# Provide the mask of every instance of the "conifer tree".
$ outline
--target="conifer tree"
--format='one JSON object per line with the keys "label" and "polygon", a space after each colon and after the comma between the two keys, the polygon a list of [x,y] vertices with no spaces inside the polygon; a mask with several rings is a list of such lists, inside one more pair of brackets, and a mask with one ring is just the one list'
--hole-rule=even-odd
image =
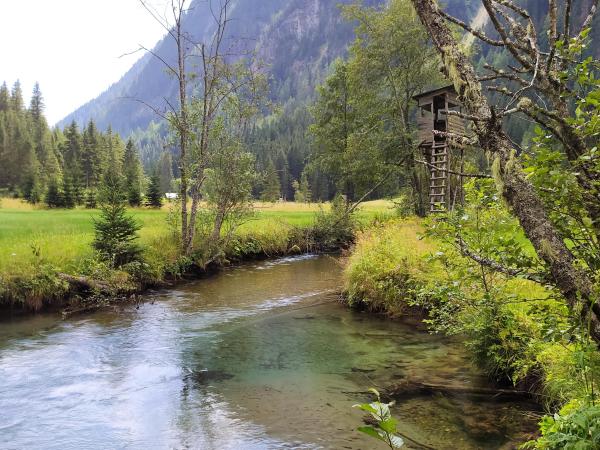
{"label": "conifer tree", "polygon": [[137,150],[131,138],[126,143],[123,166],[128,201],[130,206],[140,206],[142,202],[141,185],[142,171],[141,164]]}
{"label": "conifer tree", "polygon": [[11,92],[10,101],[10,108],[15,112],[19,114],[23,112],[24,108],[24,104],[22,90],[21,85],[18,79],[14,84]]}
{"label": "conifer tree", "polygon": [[171,192],[172,188],[173,174],[173,165],[172,156],[170,152],[166,151],[161,154],[159,161],[160,187],[162,193]]}
{"label": "conifer tree", "polygon": [[302,197],[304,202],[310,203],[312,199],[312,194],[311,189],[306,171],[302,171],[301,179],[299,185],[299,191]]}
{"label": "conifer tree", "polygon": [[62,146],[62,155],[64,163],[64,170],[70,177],[80,173],[81,155],[81,137],[76,122],[74,121],[65,129],[64,134],[65,140]]}
{"label": "conifer tree", "polygon": [[8,111],[10,104],[10,95],[6,82],[2,82],[4,83],[0,86],[0,112],[4,112]]}
{"label": "conifer tree", "polygon": [[72,181],[69,177],[65,176],[63,180],[63,186],[61,196],[60,206],[65,208],[70,209],[74,208],[76,204],[75,194]]}
{"label": "conifer tree", "polygon": [[93,189],[88,189],[85,198],[85,207],[88,209],[95,209],[97,206],[97,195],[95,190]]}
{"label": "conifer tree", "polygon": [[263,191],[261,195],[261,200],[268,202],[275,202],[279,199],[281,195],[280,184],[280,180],[275,167],[272,161],[273,160],[269,160],[265,175],[265,181]]}
{"label": "conifer tree", "polygon": [[160,178],[157,170],[154,170],[150,178],[147,189],[146,198],[146,205],[153,208],[160,208],[162,205],[162,195],[160,187]]}
{"label": "conifer tree", "polygon": [[87,188],[96,187],[101,179],[103,171],[102,163],[103,155],[100,144],[99,134],[94,122],[91,119],[82,134],[81,149],[81,162],[80,162],[83,174],[84,183]]}
{"label": "conifer tree", "polygon": [[44,107],[43,98],[41,92],[40,87],[37,81],[34,86],[30,102],[30,106],[29,110],[32,118],[35,124],[39,124],[43,119],[43,113]]}
{"label": "conifer tree", "polygon": [[100,217],[94,221],[95,237],[92,246],[97,250],[101,257],[113,267],[117,268],[139,259],[141,255],[141,248],[136,241],[138,239],[137,232],[141,228],[132,217],[126,214],[126,195],[124,191],[123,182],[118,173],[107,172],[104,177],[100,194],[101,212]]}
{"label": "conifer tree", "polygon": [[61,196],[59,190],[58,185],[54,179],[49,184],[47,192],[46,191],[45,202],[49,208],[56,208],[62,206]]}

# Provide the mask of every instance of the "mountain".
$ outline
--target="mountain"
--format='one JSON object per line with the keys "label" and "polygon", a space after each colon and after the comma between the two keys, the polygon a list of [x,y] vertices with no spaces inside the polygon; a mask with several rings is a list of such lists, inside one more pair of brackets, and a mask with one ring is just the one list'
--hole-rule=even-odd
{"label": "mountain", "polygon": [[[270,67],[273,100],[284,103],[290,99],[311,96],[317,82],[321,80],[328,67],[334,59],[345,54],[346,48],[353,37],[353,26],[341,19],[337,0],[237,0],[232,3],[229,33],[230,38],[241,37],[248,42],[255,43],[259,55]],[[101,130],[110,125],[116,131],[125,136],[137,128],[144,129],[158,116],[146,105],[161,109],[165,107],[165,98],[176,103],[177,86],[175,80],[167,74],[163,64],[150,54],[146,54],[117,82],[95,99],[82,106],[58,123],[61,128],[75,119],[80,126],[93,119]],[[210,37],[214,31],[214,23],[205,0],[194,0],[184,20],[184,29],[197,40]],[[172,39],[165,37],[152,51],[171,64],[176,62],[176,50]],[[369,4],[379,4],[385,0],[369,0]]]}
{"label": "mountain", "polygon": [[[355,0],[234,0],[231,9],[231,24],[229,31],[231,37],[241,37],[250,42],[254,42],[259,55],[270,67],[272,99],[282,104],[292,100],[303,101],[312,98],[315,86],[322,80],[330,65],[337,57],[344,56],[348,45],[353,39],[353,24],[345,21],[340,14],[339,3],[349,3]],[[58,123],[61,128],[75,120],[81,127],[92,118],[100,129],[105,129],[108,125],[125,137],[137,129],[146,129],[152,120],[157,120],[157,116],[147,105],[160,109],[165,107],[165,98],[176,103],[176,81],[166,73],[164,65],[156,58],[146,53],[123,77],[95,99],[85,104]],[[184,21],[184,29],[198,39],[210,37],[214,31],[214,23],[206,0],[194,0]],[[478,0],[451,0],[446,2],[449,9],[465,20],[477,9]],[[175,62],[176,50],[171,38],[166,37],[152,50],[171,64]],[[385,4],[387,0],[365,0],[363,4],[373,6]]]}

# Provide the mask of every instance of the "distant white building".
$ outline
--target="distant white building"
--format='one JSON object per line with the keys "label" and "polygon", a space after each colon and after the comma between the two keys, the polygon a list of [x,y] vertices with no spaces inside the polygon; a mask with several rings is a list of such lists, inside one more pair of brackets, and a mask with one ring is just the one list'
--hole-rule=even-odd
{"label": "distant white building", "polygon": [[165,195],[166,199],[171,200],[175,200],[179,197],[177,193],[165,193]]}

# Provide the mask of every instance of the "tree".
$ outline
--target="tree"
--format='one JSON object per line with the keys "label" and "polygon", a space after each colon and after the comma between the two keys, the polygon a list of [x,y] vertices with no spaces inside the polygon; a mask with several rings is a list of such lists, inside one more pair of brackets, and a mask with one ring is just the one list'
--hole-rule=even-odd
{"label": "tree", "polygon": [[126,198],[121,177],[117,174],[109,172],[104,176],[100,197],[100,217],[94,221],[95,238],[92,245],[94,249],[98,251],[99,255],[113,267],[117,268],[129,263],[140,259],[142,250],[136,241],[138,238],[137,233],[141,227],[132,217],[126,214]]}
{"label": "tree", "polygon": [[49,184],[47,192],[46,191],[45,202],[49,208],[53,208],[62,207],[62,201],[58,186],[55,180],[52,180]]}
{"label": "tree", "polygon": [[208,207],[214,217],[213,229],[210,238],[210,244],[218,245],[221,238],[221,229],[226,222],[229,229],[226,237],[228,238],[240,223],[252,212],[252,188],[257,177],[254,167],[255,159],[253,155],[245,150],[241,141],[241,136],[234,136],[225,126],[223,117],[213,132],[221,134],[213,139],[217,146],[211,157],[210,166],[206,169],[207,179],[205,185],[205,195]]}
{"label": "tree", "polygon": [[131,138],[127,142],[125,149],[123,168],[124,172],[126,189],[128,200],[130,206],[140,206],[142,202],[141,188],[142,172],[141,161],[140,163],[138,152]]}
{"label": "tree", "polygon": [[95,190],[93,189],[88,189],[85,198],[85,207],[88,209],[95,209],[97,206],[97,194]]}
{"label": "tree", "polygon": [[[215,21],[214,33],[208,42],[196,42],[183,28],[183,20],[186,13],[186,0],[174,0],[172,3],[173,23],[171,24],[159,18],[146,1],[141,1],[145,8],[168,30],[177,50],[177,64],[173,65],[150,51],[178,81],[178,106],[172,107],[168,115],[155,111],[168,120],[171,128],[177,137],[179,146],[180,197],[181,209],[181,242],[182,252],[187,255],[192,252],[196,230],[196,221],[200,205],[203,185],[206,179],[205,173],[213,146],[211,139],[215,121],[229,100],[234,98],[252,107],[257,99],[262,99],[262,93],[255,86],[265,84],[265,78],[260,75],[261,64],[251,60],[252,52],[244,52],[242,43],[226,42],[226,32],[230,23],[229,14],[232,0],[220,0],[218,9],[213,10],[210,1],[208,6]],[[186,63],[192,53],[198,56],[198,72],[189,77]],[[242,48],[241,53],[246,53],[249,57],[239,59],[233,58],[231,53],[234,48]],[[191,196],[191,207],[188,212],[188,196]]]}
{"label": "tree", "polygon": [[6,82],[2,82],[4,83],[0,86],[0,112],[7,112],[10,106],[10,95]]}
{"label": "tree", "polygon": [[30,106],[29,111],[33,120],[36,124],[40,123],[43,119],[44,103],[39,84],[37,81],[34,86],[30,102]]}
{"label": "tree", "polygon": [[304,202],[305,200],[304,196],[300,190],[300,183],[296,180],[292,181],[292,186],[294,190],[294,201],[298,203]]}
{"label": "tree", "polygon": [[264,185],[263,190],[261,194],[261,200],[267,202],[275,202],[279,200],[281,196],[280,185],[280,180],[276,169],[271,159],[269,162],[264,175]]}
{"label": "tree", "polygon": [[80,177],[81,171],[81,156],[82,148],[81,138],[78,127],[75,121],[72,122],[64,131],[64,137],[65,139],[61,147],[62,158],[64,162],[64,173],[76,178]]}
{"label": "tree", "polygon": [[163,196],[160,187],[160,178],[157,170],[154,170],[150,178],[147,189],[146,196],[146,205],[153,208],[159,208],[162,206]]}
{"label": "tree", "polygon": [[311,156],[313,167],[317,166],[327,172],[349,200],[353,198],[353,175],[350,171],[351,165],[348,160],[348,139],[355,126],[355,113],[351,105],[351,95],[347,64],[341,60],[337,60],[333,66],[332,74],[328,77],[323,85],[318,87],[318,99],[313,106],[312,111],[314,122],[309,129],[315,140],[314,150]]}
{"label": "tree", "polygon": [[21,85],[18,79],[14,84],[11,92],[10,101],[10,107],[14,112],[18,113],[22,113],[24,110],[24,106],[23,95]]}
{"label": "tree", "polygon": [[161,153],[158,165],[159,169],[160,179],[160,188],[162,193],[172,192],[173,186],[172,188],[173,177],[173,163],[171,153],[167,151]]}
{"label": "tree", "polygon": [[309,169],[319,169],[332,177],[339,191],[344,194],[348,202],[359,202],[374,194],[397,193],[400,188],[410,188],[415,198],[415,211],[420,214],[425,214],[427,197],[420,194],[428,172],[415,164],[416,144],[413,140],[414,128],[411,119],[411,112],[414,107],[413,96],[440,81],[437,69],[438,59],[428,43],[428,36],[408,0],[393,0],[380,7],[365,7],[355,4],[344,6],[342,10],[346,18],[357,23],[355,40],[351,47],[347,61],[336,60],[331,74],[318,90],[318,97],[312,109],[315,122],[310,128],[314,143]]}
{"label": "tree", "polygon": [[[595,298],[592,273],[584,270],[569,245],[565,244],[565,237],[548,211],[547,206],[524,170],[520,153],[504,130],[504,120],[510,115],[522,113],[534,120],[554,136],[562,147],[567,160],[577,168],[572,174],[576,183],[581,187],[582,203],[592,225],[592,230],[597,233],[599,197],[594,187],[600,177],[600,171],[581,131],[580,114],[570,106],[572,101],[597,124],[598,108],[582,107],[577,90],[573,91],[572,83],[580,80],[572,75],[586,68],[586,62],[579,59],[582,45],[596,12],[595,1],[577,32],[572,27],[569,7],[565,12],[562,35],[559,40],[557,10],[552,0],[548,32],[550,49],[547,53],[540,49],[537,31],[530,14],[510,0],[481,0],[500,39],[496,39],[472,28],[442,11],[434,0],[412,0],[418,14],[442,59],[446,73],[454,85],[467,111],[463,117],[472,121],[477,145],[494,157],[494,167],[499,190],[519,222],[539,257],[547,266],[547,282],[552,283],[562,294],[574,317],[583,317],[590,323],[590,335],[600,343],[600,306]],[[447,21],[457,24],[488,44],[502,48],[514,58],[516,64],[506,69],[490,67],[491,74],[479,77],[470,61],[460,47]],[[503,108],[492,107],[482,93],[482,79],[502,83],[496,89],[506,93],[509,99]],[[469,249],[463,249],[463,253],[476,258],[476,254]],[[591,76],[584,74],[584,86]],[[502,264],[488,263],[500,269]]]}
{"label": "tree", "polygon": [[298,192],[301,196],[304,202],[310,203],[312,199],[312,194],[311,189],[306,171],[303,171],[301,177],[298,189]]}
{"label": "tree", "polygon": [[70,209],[76,207],[76,194],[73,182],[71,178],[66,175],[63,180],[63,184],[61,196],[61,207]]}
{"label": "tree", "polygon": [[81,154],[76,158],[80,159],[80,164],[83,174],[84,181],[86,188],[92,188],[96,187],[102,178],[103,173],[106,168],[106,157],[105,150],[101,145],[101,138],[94,122],[91,119],[83,131],[81,138]]}

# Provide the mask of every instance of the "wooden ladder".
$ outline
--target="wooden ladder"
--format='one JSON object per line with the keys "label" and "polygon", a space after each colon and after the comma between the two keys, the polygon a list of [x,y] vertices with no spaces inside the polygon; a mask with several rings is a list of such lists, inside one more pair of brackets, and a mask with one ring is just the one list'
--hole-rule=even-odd
{"label": "wooden ladder", "polygon": [[446,141],[440,142],[436,142],[434,141],[432,146],[431,167],[430,190],[430,212],[434,213],[446,211],[446,193],[448,178],[448,146]]}

